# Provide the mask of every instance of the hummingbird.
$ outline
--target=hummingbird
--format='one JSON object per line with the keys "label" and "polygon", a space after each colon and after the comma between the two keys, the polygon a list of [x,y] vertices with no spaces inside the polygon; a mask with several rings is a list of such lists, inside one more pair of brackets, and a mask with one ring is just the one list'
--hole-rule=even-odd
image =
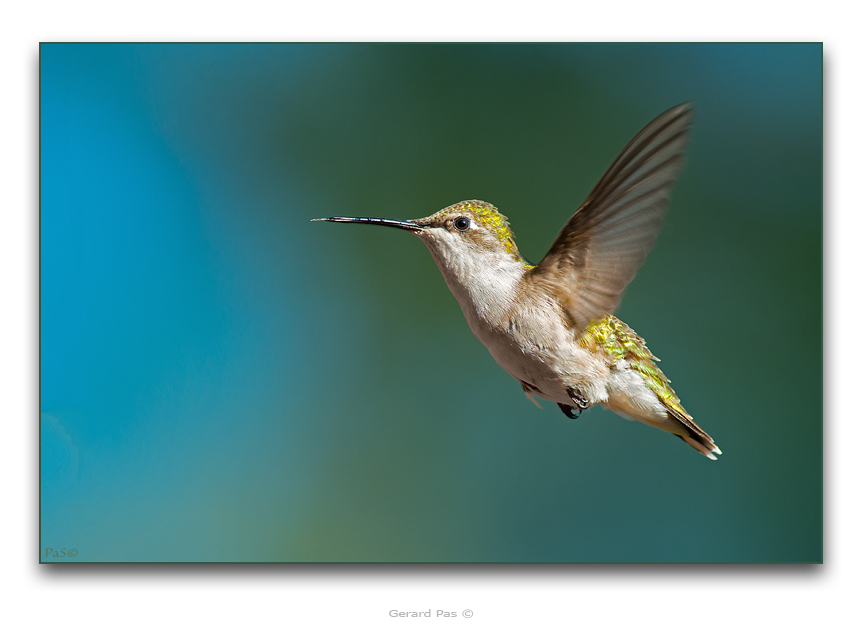
{"label": "hummingbird", "polygon": [[597,403],[629,420],[636,420],[676,435],[712,461],[722,451],[686,411],[642,338],[613,314],[623,292],[645,260],[661,228],[674,181],[681,172],[693,116],[692,103],[683,103],[659,115],[629,142],[562,229],[545,257],[533,266],[519,252],[508,220],[492,204],[477,200],[461,201],[424,218],[405,220],[369,217],[330,217],[313,220],[393,227],[413,233],[425,244],[463,312],[472,333],[484,344],[497,363],[519,382],[528,399],[541,408],[536,396],[556,403],[566,416],[573,419]]}

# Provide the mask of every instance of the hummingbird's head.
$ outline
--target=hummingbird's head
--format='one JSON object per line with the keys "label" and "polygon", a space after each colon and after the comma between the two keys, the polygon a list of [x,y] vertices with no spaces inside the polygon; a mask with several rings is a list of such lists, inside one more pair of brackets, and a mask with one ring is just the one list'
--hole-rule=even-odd
{"label": "hummingbird's head", "polygon": [[487,309],[498,308],[510,300],[525,272],[531,268],[519,253],[506,218],[491,204],[476,199],[457,203],[427,217],[413,220],[396,220],[380,218],[346,217],[322,218],[322,221],[375,224],[411,231],[425,243],[448,285],[465,312],[476,308]]}
{"label": "hummingbird's head", "polygon": [[524,263],[515,243],[513,234],[506,218],[491,204],[477,200],[468,200],[449,206],[428,217],[411,220],[396,220],[381,218],[369,218],[341,217],[321,218],[322,221],[375,224],[403,229],[412,232],[424,241],[436,260],[452,259],[474,257],[489,253],[509,256],[518,261]]}
{"label": "hummingbird's head", "polygon": [[476,200],[469,200],[454,204],[426,218],[413,221],[418,224],[425,226],[424,231],[416,234],[425,240],[427,245],[455,255],[483,252],[504,252],[521,261],[521,257],[514,240],[514,236],[505,217],[492,204]]}

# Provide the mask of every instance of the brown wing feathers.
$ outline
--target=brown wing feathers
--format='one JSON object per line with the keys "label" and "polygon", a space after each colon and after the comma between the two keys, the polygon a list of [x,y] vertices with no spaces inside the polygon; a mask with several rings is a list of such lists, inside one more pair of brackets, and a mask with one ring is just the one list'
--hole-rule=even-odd
{"label": "brown wing feathers", "polygon": [[683,151],[687,143],[687,131],[693,118],[691,104],[682,104],[662,114],[641,131],[620,154],[563,229],[545,257],[533,271],[533,278],[544,288],[554,292],[581,328],[612,313],[619,303],[621,294],[645,259],[661,227],[663,214],[669,202],[671,188],[684,163]]}

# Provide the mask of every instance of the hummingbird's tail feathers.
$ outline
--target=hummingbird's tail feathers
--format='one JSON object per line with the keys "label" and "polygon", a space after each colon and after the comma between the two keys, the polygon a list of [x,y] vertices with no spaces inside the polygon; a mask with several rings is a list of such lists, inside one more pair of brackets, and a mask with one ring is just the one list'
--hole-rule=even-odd
{"label": "hummingbird's tail feathers", "polygon": [[711,460],[717,460],[716,454],[720,455],[721,453],[720,449],[712,443],[714,449],[713,451],[709,450],[704,444],[703,442],[697,440],[692,437],[687,435],[688,436],[678,436],[684,441],[696,450]]}
{"label": "hummingbird's tail feathers", "polygon": [[699,452],[712,460],[717,460],[717,455],[722,455],[721,451],[710,436],[691,419],[691,417],[672,408],[667,407],[668,415],[674,418],[686,431],[686,435],[677,435],[684,441]]}

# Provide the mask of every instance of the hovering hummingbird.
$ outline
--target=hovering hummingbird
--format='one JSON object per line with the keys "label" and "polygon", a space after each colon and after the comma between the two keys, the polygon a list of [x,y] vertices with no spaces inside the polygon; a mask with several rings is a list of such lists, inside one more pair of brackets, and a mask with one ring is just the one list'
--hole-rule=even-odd
{"label": "hovering hummingbird", "polygon": [[693,112],[690,102],[673,107],[652,121],[625,147],[557,237],[547,254],[536,266],[528,263],[519,252],[507,220],[492,204],[476,200],[462,201],[424,218],[409,220],[361,217],[332,217],[315,220],[388,226],[410,231],[425,243],[451,291],[459,303],[473,334],[484,344],[499,365],[519,382],[528,398],[541,408],[534,395],[555,402],[566,416],[573,419],[595,403],[626,417],[675,434],[702,454],[714,461],[721,452],[709,435],[687,413],[641,337],[613,314],[624,290],[646,258],[660,230],[674,180],[681,173]]}

